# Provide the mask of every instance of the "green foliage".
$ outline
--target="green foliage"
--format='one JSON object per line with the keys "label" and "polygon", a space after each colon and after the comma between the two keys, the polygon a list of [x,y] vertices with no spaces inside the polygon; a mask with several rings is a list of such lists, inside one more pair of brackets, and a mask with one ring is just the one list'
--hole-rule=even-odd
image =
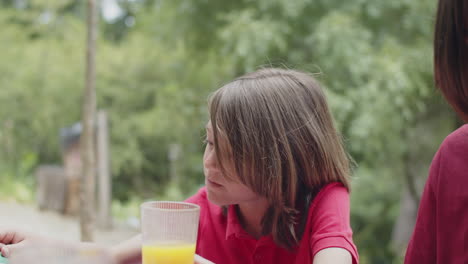
{"label": "green foliage", "polygon": [[352,185],[353,189],[352,202],[351,200],[354,236],[354,240],[358,243],[359,251],[362,263],[392,263],[390,256],[394,254],[389,242],[383,244],[383,241],[391,241],[391,228],[398,214],[398,204],[399,196],[394,194],[400,194],[401,180],[397,178],[395,174],[401,173],[394,169],[382,167],[378,170],[361,166],[355,171],[355,178]]}
{"label": "green foliage", "polygon": [[33,178],[31,173],[37,164],[37,155],[33,153],[27,153],[17,162],[16,166],[0,160],[0,200],[11,200],[21,202],[30,203],[34,201],[34,197],[35,193],[32,191],[33,187]]}

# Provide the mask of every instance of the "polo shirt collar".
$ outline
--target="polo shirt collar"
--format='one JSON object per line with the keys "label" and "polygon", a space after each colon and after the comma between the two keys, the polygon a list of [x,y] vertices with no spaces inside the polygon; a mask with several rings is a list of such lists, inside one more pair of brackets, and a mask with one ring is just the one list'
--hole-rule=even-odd
{"label": "polo shirt collar", "polygon": [[242,227],[239,221],[237,209],[237,205],[228,205],[227,216],[226,238],[226,240],[232,238],[238,238],[255,239],[245,231]]}

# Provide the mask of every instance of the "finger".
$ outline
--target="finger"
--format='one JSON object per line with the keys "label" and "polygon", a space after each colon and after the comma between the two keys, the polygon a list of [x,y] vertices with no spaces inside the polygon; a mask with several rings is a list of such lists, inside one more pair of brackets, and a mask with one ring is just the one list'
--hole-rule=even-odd
{"label": "finger", "polygon": [[198,255],[195,255],[194,260],[195,260],[195,264],[215,264],[215,263],[208,260]]}
{"label": "finger", "polygon": [[15,243],[13,241],[15,237],[15,232],[8,232],[4,235],[3,240],[3,242],[7,244]]}
{"label": "finger", "polygon": [[0,243],[0,256],[6,257],[6,256],[3,251],[5,250],[3,249],[6,245],[2,243]]}
{"label": "finger", "polygon": [[3,256],[7,258],[11,257],[12,254],[15,254],[16,251],[21,248],[25,246],[24,243],[19,243],[21,244],[16,244],[6,245],[2,247],[1,248],[0,250]]}
{"label": "finger", "polygon": [[0,252],[2,256],[6,258],[10,257],[10,251],[6,245],[2,244],[0,247]]}
{"label": "finger", "polygon": [[22,232],[14,231],[11,229],[1,229],[0,232],[0,242],[6,244],[13,244],[18,243],[24,240],[25,236]]}

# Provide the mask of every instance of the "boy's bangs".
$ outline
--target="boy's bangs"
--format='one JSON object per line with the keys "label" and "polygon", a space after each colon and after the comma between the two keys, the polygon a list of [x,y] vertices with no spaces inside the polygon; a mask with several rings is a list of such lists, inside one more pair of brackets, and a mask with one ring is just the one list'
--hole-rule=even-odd
{"label": "boy's bangs", "polygon": [[239,162],[234,159],[233,155],[232,140],[230,140],[233,136],[233,123],[236,118],[235,109],[236,108],[233,104],[232,96],[227,95],[229,83],[218,90],[210,96],[209,103],[210,120],[212,125],[215,147],[216,155],[218,159],[218,163],[225,176],[229,179],[235,181],[239,181],[239,178],[235,176],[238,172],[236,166]]}

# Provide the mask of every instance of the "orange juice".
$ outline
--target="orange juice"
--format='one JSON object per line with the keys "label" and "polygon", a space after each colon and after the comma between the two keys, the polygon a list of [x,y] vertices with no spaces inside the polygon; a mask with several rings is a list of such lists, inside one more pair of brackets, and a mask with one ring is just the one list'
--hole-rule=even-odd
{"label": "orange juice", "polygon": [[143,245],[142,252],[143,264],[194,264],[195,244],[179,244],[161,245]]}

